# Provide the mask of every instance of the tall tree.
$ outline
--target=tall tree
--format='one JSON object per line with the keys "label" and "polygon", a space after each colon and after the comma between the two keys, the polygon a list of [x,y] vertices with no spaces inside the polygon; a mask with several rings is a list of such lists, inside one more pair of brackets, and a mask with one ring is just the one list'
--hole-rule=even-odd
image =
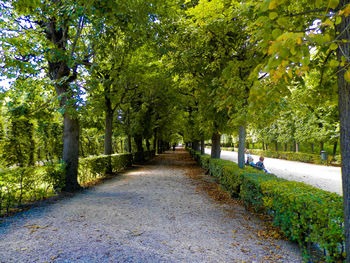
{"label": "tall tree", "polygon": [[346,259],[350,263],[350,181],[350,150],[349,146],[350,130],[350,114],[349,110],[350,104],[349,90],[350,72],[348,68],[348,62],[350,55],[350,47],[349,40],[350,36],[349,27],[350,20],[349,16],[350,10],[350,0],[339,0],[301,1],[296,2],[288,1],[267,0],[256,3],[247,2],[245,6],[246,10],[255,10],[252,30],[262,51],[266,53],[269,57],[268,63],[260,65],[256,70],[257,74],[264,72],[269,74],[274,84],[273,88],[277,93],[284,93],[288,86],[276,85],[284,81],[288,82],[303,75],[315,67],[321,69],[320,86],[322,87],[326,80],[323,74],[326,70],[333,70],[333,74],[337,75],[338,89],[341,141],[342,169],[344,212],[345,235],[346,245]]}

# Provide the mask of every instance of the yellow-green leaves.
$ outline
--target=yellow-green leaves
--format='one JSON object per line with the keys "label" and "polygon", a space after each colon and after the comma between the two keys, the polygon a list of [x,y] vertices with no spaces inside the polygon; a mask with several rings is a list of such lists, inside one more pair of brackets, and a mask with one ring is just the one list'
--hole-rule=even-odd
{"label": "yellow-green leaves", "polygon": [[275,9],[278,5],[278,0],[271,0],[269,4],[269,8],[268,6],[269,10],[271,10]]}
{"label": "yellow-green leaves", "polygon": [[339,4],[339,0],[329,0],[328,5],[329,8],[333,9],[337,8],[338,4]]}
{"label": "yellow-green leaves", "polygon": [[[345,8],[340,11],[338,15],[341,16],[347,17],[350,13],[350,4],[349,4],[345,6]],[[339,18],[341,17],[337,17],[337,19]]]}
{"label": "yellow-green leaves", "polygon": [[276,19],[278,17],[278,13],[276,12],[272,12],[269,14],[269,18],[272,20]]}
{"label": "yellow-green leaves", "polygon": [[348,69],[344,74],[344,79],[348,82],[350,82],[350,69]]}

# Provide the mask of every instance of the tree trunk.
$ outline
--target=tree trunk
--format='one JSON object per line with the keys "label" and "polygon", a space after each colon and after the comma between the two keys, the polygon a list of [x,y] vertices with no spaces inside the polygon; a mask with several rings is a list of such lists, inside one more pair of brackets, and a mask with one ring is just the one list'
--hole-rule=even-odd
{"label": "tree trunk", "polygon": [[314,153],[314,145],[315,144],[311,143],[311,152]]}
{"label": "tree trunk", "polygon": [[201,150],[201,155],[204,155],[205,153],[205,144],[204,139],[201,139],[201,148],[200,146]]}
{"label": "tree trunk", "polygon": [[107,155],[111,155],[113,152],[112,147],[112,143],[113,123],[113,111],[111,107],[111,103],[109,98],[106,97],[105,100],[106,107],[105,116],[105,129],[104,148],[104,154]]}
{"label": "tree trunk", "polygon": [[[44,30],[46,39],[51,42],[55,49],[50,49],[53,50],[57,49],[57,55],[59,52],[62,56],[49,56],[48,61],[48,74],[51,80],[56,82],[60,81],[62,83],[55,83],[55,88],[57,96],[60,97],[60,107],[64,110],[63,119],[64,124],[63,139],[63,149],[62,160],[66,163],[65,173],[66,171],[65,185],[62,190],[72,192],[80,189],[77,178],[78,169],[79,147],[79,122],[77,116],[72,116],[69,112],[76,109],[69,101],[72,97],[73,91],[69,84],[76,80],[78,75],[77,70],[77,64],[73,63],[68,63],[67,49],[68,39],[67,37],[69,28],[63,19],[61,24],[57,22],[55,18],[51,16],[45,23],[40,21],[40,25]],[[73,56],[68,59],[74,62]]]}
{"label": "tree trunk", "polygon": [[193,149],[196,151],[200,151],[200,147],[199,149],[200,145],[198,140],[194,140],[193,143]]}
{"label": "tree trunk", "polygon": [[338,142],[334,142],[333,147],[333,159],[335,157],[337,149],[337,146]]}
{"label": "tree trunk", "polygon": [[264,152],[265,148],[265,144],[266,143],[262,142],[262,149]]}
{"label": "tree trunk", "polygon": [[268,143],[265,143],[265,151],[268,151]]}
{"label": "tree trunk", "polygon": [[320,143],[320,151],[324,151],[324,143],[322,140]]}
{"label": "tree trunk", "polygon": [[81,139],[81,135],[80,137],[80,141],[79,145],[80,147],[80,151],[81,155],[80,156],[84,158],[86,157],[85,152],[83,148],[83,144]]}
{"label": "tree trunk", "polygon": [[157,153],[161,154],[162,152],[162,141],[158,139],[158,144],[157,142],[158,148]]}
{"label": "tree trunk", "polygon": [[278,141],[276,139],[275,144],[275,151],[278,152]]}
{"label": "tree trunk", "polygon": [[239,126],[239,139],[238,156],[238,166],[243,169],[245,166],[245,155],[244,151],[245,147],[246,131],[245,126]]}
{"label": "tree trunk", "polygon": [[300,150],[300,146],[299,142],[296,142],[295,145],[296,152],[299,152]]}
{"label": "tree trunk", "polygon": [[65,186],[63,187],[63,191],[72,192],[81,189],[80,185],[78,184],[77,175],[78,168],[79,148],[79,122],[77,118],[72,118],[72,116],[65,112],[64,116],[64,120],[63,143],[63,154],[62,159],[66,166],[65,172],[66,172],[65,182]]}
{"label": "tree trunk", "polygon": [[[350,199],[350,184],[349,180],[350,174],[350,84],[344,77],[347,67],[339,68],[338,73],[338,100],[340,120],[340,137],[341,155],[342,177],[343,195],[345,240],[346,262],[350,262],[350,217],[349,213]],[[344,17],[343,15],[341,22],[336,27],[337,36],[339,39],[339,47],[337,51],[338,62],[342,61],[343,53],[346,58],[350,57],[350,33],[348,25],[350,24],[350,16]],[[350,0],[340,0],[339,3],[338,10],[342,9],[346,5],[350,3]]]}
{"label": "tree trunk", "polygon": [[129,135],[127,136],[128,144],[128,152],[131,153],[132,152],[132,148],[131,135]]}
{"label": "tree trunk", "polygon": [[134,136],[134,140],[137,148],[137,152],[142,152],[144,151],[142,143],[143,141],[142,136],[137,135],[139,136]]}
{"label": "tree trunk", "polygon": [[288,148],[288,144],[286,142],[284,145],[284,151],[287,152]]}
{"label": "tree trunk", "polygon": [[217,132],[216,132],[212,134],[212,143],[211,154],[211,158],[216,159],[220,159],[221,148],[220,147],[220,141],[221,135]]}
{"label": "tree trunk", "polygon": [[157,129],[154,129],[154,134],[153,145],[153,149],[156,153],[157,154],[158,153],[157,149],[158,151],[157,146]]}
{"label": "tree trunk", "polygon": [[146,145],[147,151],[150,151],[150,144],[149,139],[146,139]]}

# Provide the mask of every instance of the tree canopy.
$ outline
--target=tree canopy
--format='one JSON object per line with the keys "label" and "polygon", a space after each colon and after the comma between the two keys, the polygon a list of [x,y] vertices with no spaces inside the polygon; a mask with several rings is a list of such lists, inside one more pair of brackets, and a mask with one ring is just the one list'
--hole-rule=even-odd
{"label": "tree canopy", "polygon": [[[0,142],[1,166],[34,166],[37,162],[65,162],[65,190],[74,191],[80,188],[77,179],[78,157],[128,151],[143,151],[144,147],[156,149],[181,141],[198,148],[199,141],[212,140],[212,158],[220,158],[220,138],[222,134],[239,134],[239,166],[244,168],[244,147],[253,137],[264,143],[291,144],[297,149],[300,143],[314,144],[333,143],[336,147],[340,137],[342,165],[346,239],[350,244],[350,181],[350,71],[349,67],[350,47],[350,0],[327,0],[305,1],[276,0],[246,1],[229,0],[105,1],[42,1],[15,0],[0,2],[0,77],[12,84],[0,88]],[[350,246],[347,245],[347,257],[350,262]]]}

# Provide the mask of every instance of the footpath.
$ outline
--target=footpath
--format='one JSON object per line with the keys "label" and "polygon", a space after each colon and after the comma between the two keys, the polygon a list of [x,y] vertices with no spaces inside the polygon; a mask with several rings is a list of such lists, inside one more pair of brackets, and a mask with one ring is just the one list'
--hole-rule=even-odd
{"label": "footpath", "polygon": [[283,239],[278,231],[265,222],[244,209],[239,202],[231,199],[215,182],[214,178],[204,174],[206,172],[198,167],[186,151],[181,149],[174,152],[170,151],[157,156],[152,162],[134,167],[112,179],[69,197],[48,204],[44,204],[10,218],[3,219],[0,225],[0,262],[147,262],[289,262],[302,262],[301,252],[296,245]]}

